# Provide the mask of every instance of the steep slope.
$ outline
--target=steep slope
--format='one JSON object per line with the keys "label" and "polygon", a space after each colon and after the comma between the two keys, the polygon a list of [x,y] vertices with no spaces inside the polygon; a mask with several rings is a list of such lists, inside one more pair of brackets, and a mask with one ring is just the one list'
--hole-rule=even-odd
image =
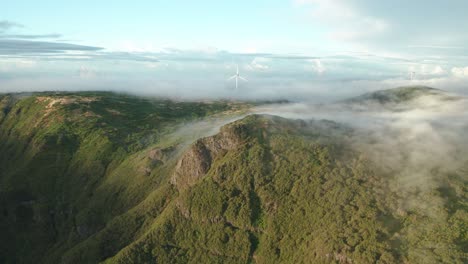
{"label": "steep slope", "polygon": [[[14,262],[27,263],[35,262],[42,257],[60,257],[63,252],[101,229],[116,216],[126,212],[141,201],[169,175],[167,167],[178,154],[178,143],[175,139],[160,141],[168,134],[176,130],[179,124],[217,113],[234,113],[247,105],[224,102],[175,102],[167,100],[147,99],[109,93],[81,93],[77,94],[43,93],[31,95],[5,95],[0,98],[0,185],[0,228],[3,237],[0,242],[0,263]],[[52,258],[48,263],[58,262]]]}

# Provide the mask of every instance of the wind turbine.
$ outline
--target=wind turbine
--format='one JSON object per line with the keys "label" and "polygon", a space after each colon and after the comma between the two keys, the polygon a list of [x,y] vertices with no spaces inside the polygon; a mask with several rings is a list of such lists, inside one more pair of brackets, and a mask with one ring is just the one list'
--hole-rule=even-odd
{"label": "wind turbine", "polygon": [[412,70],[409,74],[409,76],[410,80],[414,80],[415,76],[416,73],[413,71]]}
{"label": "wind turbine", "polygon": [[238,88],[238,80],[240,79],[244,81],[248,82],[248,80],[244,78],[241,75],[240,77],[239,70],[238,66],[237,64],[237,69],[236,74],[229,78],[228,81],[233,79],[234,77],[236,81],[236,91]]}

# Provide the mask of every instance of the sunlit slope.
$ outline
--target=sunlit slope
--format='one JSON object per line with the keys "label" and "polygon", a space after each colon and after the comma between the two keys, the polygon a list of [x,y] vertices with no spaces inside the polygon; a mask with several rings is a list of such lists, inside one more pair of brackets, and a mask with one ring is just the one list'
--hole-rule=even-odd
{"label": "sunlit slope", "polygon": [[[326,121],[307,122],[289,120],[275,117],[254,115],[225,126],[218,135],[198,140],[181,158],[175,168],[171,178],[172,189],[179,193],[145,231],[139,234],[134,241],[106,263],[250,263],[300,263],[304,262],[323,263],[463,263],[465,257],[466,229],[466,170],[438,176],[445,187],[434,190],[423,199],[434,200],[435,215],[428,215],[425,210],[400,208],[400,204],[405,197],[388,189],[395,177],[379,171],[365,155],[350,148],[348,140],[352,135],[352,131],[335,123]],[[442,196],[447,204],[438,204]]]}
{"label": "sunlit slope", "polygon": [[[0,263],[317,263],[465,263],[467,259],[468,237],[467,188],[468,162],[431,169],[425,187],[414,185],[401,189],[403,163],[384,166],[375,160],[375,151],[386,153],[386,149],[373,149],[379,138],[359,140],[363,133],[337,122],[292,120],[268,115],[249,115],[236,121],[252,104],[225,102],[178,102],[156,99],[146,99],[110,93],[49,94],[2,96],[0,100]],[[219,123],[198,122],[205,117],[217,117],[223,120]]]}

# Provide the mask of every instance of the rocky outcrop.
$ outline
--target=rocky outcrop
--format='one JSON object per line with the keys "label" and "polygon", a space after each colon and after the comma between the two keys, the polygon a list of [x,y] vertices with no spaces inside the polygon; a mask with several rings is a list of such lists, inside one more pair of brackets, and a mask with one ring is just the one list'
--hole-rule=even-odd
{"label": "rocky outcrop", "polygon": [[171,158],[174,153],[176,149],[173,145],[169,147],[163,148],[154,148],[149,150],[144,157],[144,162],[143,162],[141,167],[139,167],[139,172],[140,172],[148,176],[152,174],[151,173],[155,168],[164,164]]}
{"label": "rocky outcrop", "polygon": [[181,158],[177,164],[171,179],[171,183],[176,186],[180,190],[182,190],[193,185],[207,174],[214,160],[223,156],[230,150],[234,149],[240,146],[245,142],[249,135],[249,127],[244,124],[236,122],[222,127],[220,133],[214,136],[204,138],[197,140]]}

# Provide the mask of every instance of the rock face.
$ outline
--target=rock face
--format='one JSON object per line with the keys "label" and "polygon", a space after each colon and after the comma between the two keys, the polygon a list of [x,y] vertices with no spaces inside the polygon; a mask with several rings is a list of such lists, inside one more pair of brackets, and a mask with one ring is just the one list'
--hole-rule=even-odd
{"label": "rock face", "polygon": [[149,150],[146,154],[144,158],[144,162],[142,162],[142,166],[139,169],[140,172],[148,176],[150,175],[154,168],[164,165],[171,157],[175,151],[175,147],[171,146],[170,147],[164,148],[154,148]]}
{"label": "rock face", "polygon": [[183,190],[195,184],[197,181],[205,176],[209,170],[213,161],[225,155],[228,150],[234,149],[242,145],[249,135],[249,128],[243,124],[235,123],[222,127],[220,133],[214,136],[204,138],[197,140],[181,158],[178,162],[175,168],[174,173],[171,179],[171,183],[176,186],[179,190]]}

